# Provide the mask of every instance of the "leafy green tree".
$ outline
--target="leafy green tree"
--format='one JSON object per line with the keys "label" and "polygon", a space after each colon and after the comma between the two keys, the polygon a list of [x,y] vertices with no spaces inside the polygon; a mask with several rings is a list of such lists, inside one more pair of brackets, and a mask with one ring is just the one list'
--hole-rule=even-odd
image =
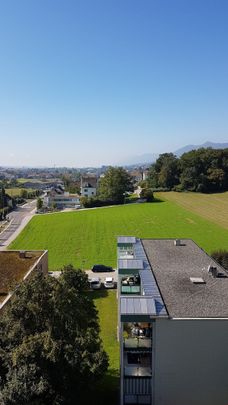
{"label": "leafy green tree", "polygon": [[26,199],[28,198],[28,191],[25,189],[21,189],[20,193],[20,197]]}
{"label": "leafy green tree", "polygon": [[150,168],[148,178],[148,183],[150,187],[155,188],[159,187],[170,188],[170,189],[174,186],[179,183],[179,163],[177,157],[172,153],[165,153],[160,155],[155,164]]}
{"label": "leafy green tree", "polygon": [[110,201],[114,203],[123,203],[125,198],[125,193],[130,192],[134,190],[132,179],[128,172],[121,167],[113,168],[115,167],[110,167],[106,172],[103,178],[100,179],[99,183],[98,192],[98,196],[101,200]]}
{"label": "leafy green tree", "polygon": [[140,197],[141,198],[146,199],[147,202],[153,202],[154,200],[153,191],[149,188],[144,188],[141,190]]}
{"label": "leafy green tree", "polygon": [[43,205],[43,202],[41,198],[39,196],[37,199],[37,205],[36,203],[37,209],[38,210],[42,209]]}
{"label": "leafy green tree", "polygon": [[88,383],[91,387],[103,374],[106,370],[108,365],[107,355],[102,349],[100,337],[97,312],[89,294],[84,291],[88,281],[86,274],[80,270],[76,271],[72,266],[66,266],[58,280],[38,273],[29,280],[23,283],[15,292],[0,320],[0,401],[1,405],[26,404],[36,405],[57,404],[74,404],[76,397],[79,404],[82,395],[89,390]]}

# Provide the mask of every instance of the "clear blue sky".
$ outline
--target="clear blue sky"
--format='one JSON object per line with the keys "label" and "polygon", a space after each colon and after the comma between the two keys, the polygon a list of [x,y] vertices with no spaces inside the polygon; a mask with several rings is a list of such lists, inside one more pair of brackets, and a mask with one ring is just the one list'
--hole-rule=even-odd
{"label": "clear blue sky", "polygon": [[74,166],[112,164],[124,161],[128,156],[171,151],[190,143],[198,144],[207,141],[228,142],[228,0],[54,0],[0,0],[0,165],[19,165]]}

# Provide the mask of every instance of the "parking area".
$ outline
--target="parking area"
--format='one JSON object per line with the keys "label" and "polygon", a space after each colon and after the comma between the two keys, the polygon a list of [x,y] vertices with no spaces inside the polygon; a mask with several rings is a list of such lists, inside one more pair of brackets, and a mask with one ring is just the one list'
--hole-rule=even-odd
{"label": "parking area", "polygon": [[[103,284],[107,276],[108,277],[113,277],[115,283],[117,283],[118,277],[118,275],[117,270],[114,269],[113,271],[105,272],[94,272],[91,270],[86,270],[86,272],[88,275],[88,277],[89,279],[99,277],[100,279]],[[61,272],[62,271],[49,271],[49,275],[50,275],[53,277],[57,278],[60,276]]]}
{"label": "parking area", "polygon": [[115,270],[107,272],[94,272],[90,270],[86,270],[87,275],[88,273],[88,277],[89,279],[93,278],[98,277],[100,278],[102,283],[104,283],[106,277],[113,277],[115,283],[117,283],[118,277],[117,270]]}

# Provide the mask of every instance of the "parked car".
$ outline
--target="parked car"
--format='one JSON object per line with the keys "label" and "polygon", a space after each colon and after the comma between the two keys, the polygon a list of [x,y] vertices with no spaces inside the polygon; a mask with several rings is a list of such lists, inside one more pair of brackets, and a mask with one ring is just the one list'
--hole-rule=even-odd
{"label": "parked car", "polygon": [[104,283],[105,288],[110,289],[115,288],[115,283],[113,277],[106,277]]}
{"label": "parked car", "polygon": [[113,271],[113,268],[112,267],[100,264],[96,265],[94,265],[92,269],[93,272],[109,272]]}
{"label": "parked car", "polygon": [[94,278],[89,279],[90,288],[94,290],[100,289],[101,287],[101,279],[98,277]]}

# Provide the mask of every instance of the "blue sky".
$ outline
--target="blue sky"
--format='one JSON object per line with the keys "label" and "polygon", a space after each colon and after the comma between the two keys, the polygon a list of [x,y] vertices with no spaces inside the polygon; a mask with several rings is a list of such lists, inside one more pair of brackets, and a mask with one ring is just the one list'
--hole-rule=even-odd
{"label": "blue sky", "polygon": [[114,164],[125,161],[128,157],[145,153],[159,153],[174,150],[189,143],[198,144],[207,141],[228,142],[228,0],[36,0],[0,0],[0,165],[76,166]]}

